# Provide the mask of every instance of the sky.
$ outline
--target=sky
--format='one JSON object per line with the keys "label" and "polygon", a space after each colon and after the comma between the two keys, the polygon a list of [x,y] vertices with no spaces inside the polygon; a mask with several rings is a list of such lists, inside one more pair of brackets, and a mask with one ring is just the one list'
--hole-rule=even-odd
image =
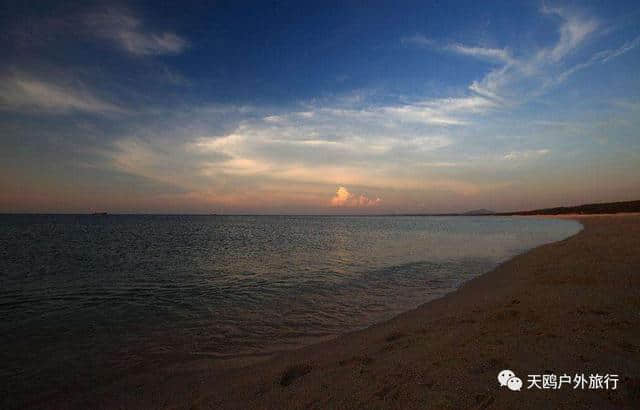
{"label": "sky", "polygon": [[270,1],[29,2],[0,0],[0,212],[354,214],[457,212],[480,208],[503,211],[640,198],[640,7],[636,1],[553,2],[549,1],[286,2]]}

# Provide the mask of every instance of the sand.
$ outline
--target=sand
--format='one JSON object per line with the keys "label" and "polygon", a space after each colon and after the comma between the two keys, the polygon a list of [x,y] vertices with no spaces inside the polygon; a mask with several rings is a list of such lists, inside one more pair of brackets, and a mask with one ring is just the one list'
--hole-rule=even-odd
{"label": "sand", "polygon": [[[248,359],[243,363],[197,358],[170,366],[153,364],[128,377],[83,393],[71,391],[57,394],[31,404],[35,407],[116,408],[479,408],[640,408],[640,215],[616,215],[595,217],[575,216],[586,229],[566,240],[542,246],[514,258],[490,272],[468,282],[455,292],[405,313],[387,322],[325,342],[253,363]],[[580,390],[566,385],[560,390],[527,390],[527,374],[619,374],[618,388],[614,390]],[[501,369],[511,369],[525,382],[522,391],[514,392],[498,385],[497,376]]]}

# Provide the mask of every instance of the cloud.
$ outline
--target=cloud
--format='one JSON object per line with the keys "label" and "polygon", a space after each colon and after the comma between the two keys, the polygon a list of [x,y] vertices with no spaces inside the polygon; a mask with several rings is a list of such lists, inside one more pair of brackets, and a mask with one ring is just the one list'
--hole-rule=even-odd
{"label": "cloud", "polygon": [[414,102],[416,103],[395,106],[383,107],[381,109],[385,114],[399,121],[408,121],[412,122],[436,125],[462,125],[466,124],[465,116],[472,114],[484,113],[496,107],[496,103],[482,96],[468,96],[470,97],[436,99]]}
{"label": "cloud", "polygon": [[405,37],[401,38],[401,43],[404,44],[423,46],[433,47],[437,46],[438,42],[419,34],[409,37]]}
{"label": "cloud", "polygon": [[486,60],[503,62],[510,63],[514,60],[507,49],[491,48],[476,46],[470,46],[458,43],[440,44],[436,41],[421,35],[413,35],[415,36],[402,38],[401,41],[404,44],[408,44],[426,47],[473,57]]}
{"label": "cloud", "polygon": [[590,59],[582,63],[580,63],[568,69],[561,73],[555,78],[555,82],[558,83],[565,81],[570,76],[576,72],[589,67],[597,63],[605,63],[630,51],[640,45],[640,35],[634,39],[625,43],[620,47],[613,49],[603,50],[594,54]]}
{"label": "cloud", "polygon": [[[489,126],[482,118],[521,102],[549,88],[567,66],[565,58],[581,45],[597,25],[578,18],[553,14],[553,18],[560,17],[559,38],[553,45],[515,55],[507,48],[489,48],[449,42],[440,47],[430,39],[415,37],[412,42],[460,55],[491,61],[497,63],[484,77],[470,85],[466,95],[449,98],[404,99],[402,103],[380,103],[378,97],[361,90],[346,97],[327,98],[285,107],[231,107],[219,105],[168,110],[147,129],[142,125],[119,139],[113,148],[112,165],[117,170],[186,189],[191,193],[224,192],[231,198],[238,191],[248,192],[244,198],[259,198],[257,188],[289,191],[293,187],[315,187],[319,192],[315,203],[335,207],[368,207],[378,205],[380,201],[340,186],[335,197],[327,201],[326,190],[339,184],[362,187],[379,192],[386,188],[384,207],[391,206],[394,191],[404,191],[409,195],[424,191],[452,192],[458,195],[473,195],[493,189],[505,182],[488,179],[483,181],[470,171],[464,174],[461,168],[482,170],[481,160],[469,159],[467,153],[474,150],[491,151],[491,161],[499,166],[510,167],[508,162],[544,156],[550,152],[546,149],[510,151],[503,155],[494,153],[490,144],[497,139],[495,129],[504,132],[496,115]],[[152,34],[143,32],[142,23],[125,13],[115,14],[114,29],[103,35],[134,54],[148,54],[156,51],[157,42],[130,40],[137,38],[153,38]],[[636,46],[638,42],[631,42],[598,56],[600,62],[621,54]]]}
{"label": "cloud", "polygon": [[244,120],[232,131],[222,135],[202,136],[193,142],[193,149],[205,152],[222,152],[235,160],[248,159],[253,161],[236,161],[235,164],[244,164],[248,167],[242,172],[259,172],[298,168],[303,164],[307,166],[344,166],[345,161],[371,161],[392,153],[405,151],[418,152],[429,152],[448,146],[452,141],[439,128],[445,127],[431,118],[427,121],[435,127],[429,132],[423,129],[425,118],[419,118],[420,113],[404,111],[411,109],[429,111],[425,115],[435,116],[440,108],[404,106],[402,111],[396,106],[362,109],[350,109],[327,107],[306,107],[306,111],[286,111],[268,114],[258,118]]}
{"label": "cloud", "polygon": [[446,49],[463,55],[473,56],[474,57],[492,60],[496,60],[501,61],[506,63],[510,63],[514,61],[509,52],[505,49],[489,48],[473,46],[468,46],[461,44],[453,44],[446,47]]}
{"label": "cloud", "polygon": [[75,111],[93,113],[124,113],[123,109],[113,104],[98,98],[89,91],[78,86],[74,87],[64,84],[58,84],[43,81],[21,73],[16,74],[10,74],[0,78],[0,108],[14,110],[44,111],[55,113],[63,113]]}
{"label": "cloud", "polygon": [[520,57],[506,60],[503,66],[492,70],[481,80],[473,82],[469,87],[472,92],[500,102],[505,105],[521,104],[532,98],[542,95],[565,80],[576,69],[566,69],[565,58],[584,44],[585,40],[598,28],[598,23],[594,20],[571,14],[561,9],[543,8],[542,13],[560,18],[560,23],[558,29],[559,37],[555,44],[535,50],[531,50]]}
{"label": "cloud", "polygon": [[551,151],[548,149],[540,149],[536,150],[512,151],[507,153],[502,157],[506,160],[514,161],[517,160],[522,160],[539,157],[546,155]]}
{"label": "cloud", "polygon": [[598,24],[595,20],[582,18],[572,14],[561,8],[550,8],[543,5],[542,13],[559,16],[563,21],[559,29],[559,39],[555,46],[549,49],[542,50],[539,58],[549,58],[554,61],[558,61],[576,48],[579,44],[583,42],[587,36],[596,30]]}
{"label": "cloud", "polygon": [[625,43],[620,47],[616,49],[609,50],[605,50],[597,54],[596,56],[600,57],[602,62],[608,62],[609,60],[622,55],[635,48],[640,45],[640,36],[638,36],[632,40]]}
{"label": "cloud", "polygon": [[359,195],[355,195],[348,191],[348,189],[341,185],[337,190],[335,195],[330,199],[330,204],[335,207],[368,207],[375,206],[381,203],[381,198],[371,199],[363,194]]}
{"label": "cloud", "polygon": [[153,32],[145,30],[141,21],[126,10],[118,9],[109,9],[98,12],[91,13],[84,16],[84,23],[95,36],[109,40],[131,54],[143,56],[148,55],[174,55],[182,53],[190,44],[186,39],[172,32]]}
{"label": "cloud", "polygon": [[[454,144],[453,136],[474,117],[492,110],[496,104],[482,97],[430,99],[401,105],[372,106],[363,101],[349,107],[341,100],[309,103],[296,107],[278,110],[254,107],[195,107],[187,111],[172,110],[162,114],[162,119],[127,135],[114,149],[118,153],[111,164],[120,171],[184,187],[196,192],[216,189],[243,189],[255,183],[269,183],[279,187],[298,185],[317,188],[320,198],[315,205],[330,206],[325,196],[326,188],[338,184],[365,187],[376,190],[401,188],[417,192],[428,189],[465,195],[491,188],[491,183],[468,182],[451,175],[458,166],[468,166],[465,162],[438,152]],[[378,202],[366,196],[353,195],[347,203],[353,205],[370,206]],[[222,131],[214,130],[237,114],[236,124],[224,126]],[[416,168],[423,177],[416,180]],[[140,138],[146,140],[142,151]],[[436,119],[447,118],[446,122]],[[174,166],[175,172],[168,172]]]}
{"label": "cloud", "polygon": [[521,104],[533,98],[541,96],[553,87],[558,86],[574,73],[598,62],[604,63],[627,52],[640,44],[640,37],[626,43],[617,49],[605,50],[592,55],[588,60],[580,63],[568,64],[569,57],[574,55],[598,29],[600,25],[597,20],[559,8],[543,7],[540,12],[558,21],[558,37],[555,43],[549,46],[524,51],[516,57],[507,48],[492,48],[456,43],[443,43],[418,35],[401,39],[402,43],[428,47],[433,49],[501,63],[499,67],[493,68],[482,79],[473,81],[469,86],[469,90],[475,95],[496,104],[494,108]]}

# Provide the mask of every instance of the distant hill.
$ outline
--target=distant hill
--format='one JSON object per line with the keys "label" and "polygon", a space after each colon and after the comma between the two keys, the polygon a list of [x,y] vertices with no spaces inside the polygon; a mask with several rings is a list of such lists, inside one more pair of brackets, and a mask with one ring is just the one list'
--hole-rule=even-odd
{"label": "distant hill", "polygon": [[474,215],[490,215],[495,214],[495,212],[485,209],[479,209],[475,210],[471,210],[462,214],[463,215],[473,216]]}
{"label": "distant hill", "polygon": [[551,215],[574,214],[602,214],[619,213],[640,212],[640,200],[634,201],[587,204],[569,207],[560,207],[541,209],[536,210],[499,213],[494,215]]}

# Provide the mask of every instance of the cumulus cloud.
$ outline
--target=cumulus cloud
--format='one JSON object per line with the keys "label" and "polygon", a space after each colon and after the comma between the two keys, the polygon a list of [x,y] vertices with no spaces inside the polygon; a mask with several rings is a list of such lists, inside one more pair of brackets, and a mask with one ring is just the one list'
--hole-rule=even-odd
{"label": "cumulus cloud", "polygon": [[83,18],[86,26],[97,36],[111,41],[129,53],[136,55],[153,55],[180,54],[189,46],[189,42],[184,38],[172,32],[154,32],[146,30],[141,21],[126,10],[118,9],[110,9],[88,14]]}
{"label": "cumulus cloud", "polygon": [[379,198],[374,199],[368,198],[365,194],[356,195],[348,191],[348,189],[341,185],[337,190],[335,195],[330,199],[330,204],[335,207],[369,207],[378,205],[382,200]]}

